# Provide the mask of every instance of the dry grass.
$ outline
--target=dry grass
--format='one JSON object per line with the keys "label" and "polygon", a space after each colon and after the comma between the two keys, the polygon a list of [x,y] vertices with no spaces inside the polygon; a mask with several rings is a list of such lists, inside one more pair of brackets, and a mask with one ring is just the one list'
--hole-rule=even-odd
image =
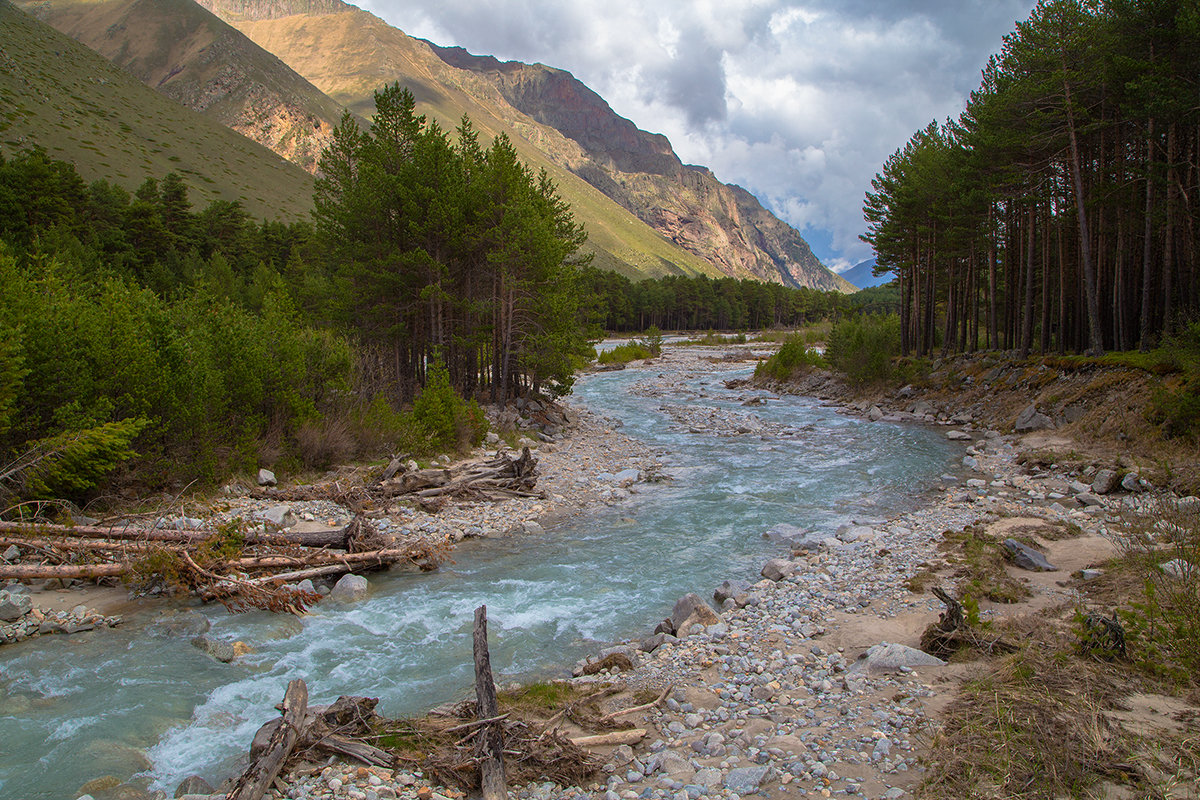
{"label": "dry grass", "polygon": [[960,531],[944,531],[942,548],[947,552],[947,560],[957,566],[955,577],[962,595],[976,600],[985,599],[1001,603],[1015,603],[1030,596],[1030,589],[1009,575],[1006,569],[1008,562],[1005,552],[996,540],[979,524]]}
{"label": "dry grass", "polygon": [[928,770],[919,795],[926,798],[1077,798],[1102,797],[1114,785],[1127,788],[1126,797],[1187,797],[1168,793],[1173,786],[1196,786],[1200,736],[1162,731],[1152,735],[1130,733],[1115,716],[1123,708],[1120,700],[1131,691],[1122,665],[1102,664],[1075,656],[1070,636],[1044,619],[1012,633],[1010,637],[1025,642],[1017,652],[988,663],[978,675],[964,684],[960,697],[947,709],[942,730],[933,739],[927,759]]}

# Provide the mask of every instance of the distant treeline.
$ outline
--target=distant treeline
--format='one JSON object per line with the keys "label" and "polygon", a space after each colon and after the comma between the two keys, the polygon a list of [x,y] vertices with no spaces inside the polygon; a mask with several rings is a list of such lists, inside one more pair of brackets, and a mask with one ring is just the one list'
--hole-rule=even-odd
{"label": "distant treeline", "polygon": [[672,276],[635,282],[617,273],[589,267],[582,270],[579,280],[585,299],[585,312],[590,320],[611,333],[643,331],[652,326],[670,330],[756,330],[779,327],[793,327],[854,313],[886,314],[899,312],[899,292],[890,284],[850,294],[804,288],[794,288],[747,279]]}
{"label": "distant treeline", "polygon": [[1200,305],[1200,279],[1196,266],[1200,186],[1200,6],[1190,0],[1051,0],[1040,2],[1026,22],[1020,22],[985,68],[982,82],[959,119],[928,126],[888,159],[866,197],[865,212],[879,264],[900,276],[902,349],[905,353],[986,348],[1091,351],[1151,346]]}

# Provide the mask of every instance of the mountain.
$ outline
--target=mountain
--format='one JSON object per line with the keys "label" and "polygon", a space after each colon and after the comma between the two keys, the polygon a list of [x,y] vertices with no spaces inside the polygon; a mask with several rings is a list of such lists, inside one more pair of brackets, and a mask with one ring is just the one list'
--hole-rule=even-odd
{"label": "mountain", "polygon": [[891,281],[895,276],[890,272],[880,276],[876,276],[872,273],[876,265],[876,259],[870,259],[859,263],[840,274],[842,277],[859,289],[877,286]]}
{"label": "mountain", "polygon": [[706,167],[682,164],[666,137],[639,129],[631,121],[616,114],[600,96],[568,72],[551,67],[472,55],[462,48],[426,44],[448,64],[486,77],[514,107],[576,142],[588,156],[584,162],[566,166],[677,244],[721,266],[729,274],[745,270],[763,280],[822,289],[854,290],[820,263],[799,233],[766,210],[753,195],[739,186],[722,184]]}
{"label": "mountain", "polygon": [[231,130],[164,97],[96,53],[15,7],[9,0],[0,0],[0,153],[11,154],[33,146],[43,147],[51,157],[72,161],[85,179],[105,179],[133,190],[148,177],[161,178],[169,172],[177,172],[189,186],[192,202],[199,207],[215,199],[239,200],[254,217],[293,219],[305,218],[311,208],[312,178],[304,170]]}
{"label": "mountain", "polygon": [[624,208],[547,156],[547,152],[563,153],[567,161],[585,158],[576,143],[514,109],[486,80],[443,63],[424,42],[418,42],[366,12],[332,0],[201,0],[201,4],[238,28],[260,46],[277,55],[335,102],[366,118],[373,114],[373,91],[397,79],[415,94],[421,112],[447,130],[453,130],[467,113],[485,141],[503,132],[509,136],[523,161],[535,169],[545,168],[590,234],[587,250],[593,254],[595,264],[637,279],[671,274],[720,276],[722,271],[706,260],[670,242]]}
{"label": "mountain", "polygon": [[616,115],[603,99],[564,70],[470,55],[459,48],[444,48],[408,36],[366,12],[335,0],[198,0],[202,4],[278,56],[338,102],[366,116],[371,113],[371,93],[382,84],[396,79],[413,90],[422,112],[452,128],[465,112],[485,134],[508,133],[527,162],[547,167],[600,249],[610,249],[638,228],[597,197],[598,193],[647,225],[680,250],[717,267],[698,271],[851,292],[851,286],[822,266],[797,231],[771,215],[748,191],[719,183],[707,168],[683,165],[665,137],[639,130],[632,122]]}
{"label": "mountain", "polygon": [[344,110],[270,53],[255,45],[244,35],[190,0],[15,0],[20,7],[97,52],[168,97],[260,143],[310,172],[315,172],[321,151],[327,146]]}

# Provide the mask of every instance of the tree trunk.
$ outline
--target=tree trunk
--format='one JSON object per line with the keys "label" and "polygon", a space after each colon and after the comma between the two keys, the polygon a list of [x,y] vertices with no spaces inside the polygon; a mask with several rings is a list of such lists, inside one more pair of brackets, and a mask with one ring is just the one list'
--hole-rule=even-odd
{"label": "tree trunk", "polygon": [[284,711],[282,721],[272,734],[264,753],[258,757],[240,777],[227,796],[228,800],[259,800],[270,787],[298,742],[306,714],[308,694],[306,685],[303,680],[297,679],[290,682],[283,701]]}
{"label": "tree trunk", "polygon": [[[473,641],[475,674],[476,678],[477,717],[482,720],[499,717],[497,697],[490,662],[487,634],[487,610],[484,604],[475,610]],[[477,755],[480,765],[482,800],[507,800],[505,771],[503,757],[503,728],[501,722],[493,722],[484,729],[478,740]]]}
{"label": "tree trunk", "polygon": [[1066,74],[1065,52],[1062,57],[1064,95],[1070,146],[1071,174],[1080,240],[1080,259],[1083,273],[1087,316],[1088,354],[1092,356],[1102,355],[1104,350],[1100,322],[1100,307],[1096,272],[1092,257],[1082,179],[1082,168],[1069,84]]}

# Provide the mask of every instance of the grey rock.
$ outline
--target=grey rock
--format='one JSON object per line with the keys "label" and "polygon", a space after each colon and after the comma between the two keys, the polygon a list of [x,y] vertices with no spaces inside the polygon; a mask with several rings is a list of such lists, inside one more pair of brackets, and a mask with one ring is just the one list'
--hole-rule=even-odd
{"label": "grey rock", "polygon": [[498,434],[493,431],[489,431],[486,435],[485,440],[488,445],[496,445],[500,443],[500,438]]}
{"label": "grey rock", "polygon": [[536,536],[540,536],[545,534],[545,528],[538,522],[530,520],[523,523],[522,526],[522,530],[525,535]]}
{"label": "grey rock", "polygon": [[973,470],[978,470],[979,466],[976,458],[972,456],[964,456],[962,460],[963,467]]}
{"label": "grey rock", "polygon": [[873,422],[879,421],[884,417],[884,413],[877,405],[873,405],[868,412],[868,419]]}
{"label": "grey rock", "polygon": [[277,478],[273,472],[264,468],[260,468],[257,475],[257,482],[259,486],[277,486]]}
{"label": "grey rock", "polygon": [[1091,489],[1095,494],[1102,495],[1110,493],[1119,485],[1117,473],[1113,470],[1109,469],[1102,469],[1097,472],[1091,485]]}
{"label": "grey rock", "polygon": [[1087,568],[1080,571],[1080,576],[1083,581],[1089,581],[1097,579],[1105,573],[1105,569],[1093,568]]}
{"label": "grey rock", "polygon": [[1120,484],[1123,490],[1131,493],[1143,491],[1143,487],[1141,482],[1140,477],[1137,473],[1130,472],[1123,477]]}
{"label": "grey rock", "polygon": [[641,640],[638,646],[641,651],[649,653],[652,652],[664,644],[671,644],[676,643],[680,640],[672,634],[662,632],[658,632]]}
{"label": "grey rock", "polygon": [[207,654],[214,659],[223,663],[228,663],[232,661],[236,654],[232,645],[205,634],[191,638],[191,644]]}
{"label": "grey rock", "polygon": [[794,574],[796,570],[796,565],[792,562],[782,559],[775,558],[768,561],[762,568],[761,573],[764,578],[777,582]]}
{"label": "grey rock", "polygon": [[1182,580],[1189,578],[1195,573],[1196,569],[1191,563],[1183,559],[1176,558],[1164,563],[1160,565],[1160,569],[1166,574],[1174,578]]}
{"label": "grey rock", "polygon": [[934,656],[917,649],[896,643],[882,643],[868,648],[850,668],[849,672],[898,672],[901,667],[944,666],[946,662]]}
{"label": "grey rock", "polygon": [[723,780],[724,787],[730,791],[742,795],[757,793],[761,785],[765,780],[769,771],[769,766],[759,765],[761,766],[741,767],[730,770]]}
{"label": "grey rock", "polygon": [[1028,407],[1025,408],[1017,418],[1014,425],[1014,429],[1018,432],[1023,432],[1047,429],[1055,427],[1053,421],[1047,416],[1037,411],[1036,405],[1031,403]]}
{"label": "grey rock", "polygon": [[184,779],[177,787],[174,794],[174,798],[180,798],[185,795],[209,795],[214,794],[216,790],[207,782],[202,778],[196,775],[191,775]]}
{"label": "grey rock", "polygon": [[963,441],[964,440],[968,441],[972,439],[971,434],[958,430],[951,430],[946,433],[946,437],[951,440]]}
{"label": "grey rock", "polygon": [[284,528],[296,525],[299,521],[297,517],[289,506],[285,505],[278,505],[267,508],[261,515],[262,519],[276,526]]}
{"label": "grey rock", "polygon": [[25,616],[32,608],[32,600],[26,595],[3,590],[0,594],[0,621],[13,622]]}
{"label": "grey rock", "polygon": [[891,742],[887,737],[877,740],[872,753],[872,760],[876,761],[887,758],[890,754]]}
{"label": "grey rock", "polygon": [[671,624],[675,631],[679,631],[683,623],[696,616],[701,624],[712,624],[720,622],[720,618],[706,602],[698,595],[694,593],[689,593],[677,601],[673,609],[670,619]]}
{"label": "grey rock", "polygon": [[619,471],[614,477],[614,481],[619,487],[627,488],[637,482],[640,477],[640,472],[636,469],[631,468]]}
{"label": "grey rock", "polygon": [[316,589],[311,579],[305,579],[296,584],[297,590],[310,593],[315,593]]}
{"label": "grey rock", "polygon": [[743,581],[733,580],[726,580],[714,591],[713,596],[714,601],[719,605],[723,604],[726,599],[733,599],[736,601],[739,596],[744,597],[749,589],[748,584]]}
{"label": "grey rock", "polygon": [[330,592],[329,599],[335,602],[344,603],[353,603],[365,598],[368,592],[369,584],[365,577],[352,574],[346,574],[339,579]]}
{"label": "grey rock", "polygon": [[692,779],[695,784],[702,787],[711,788],[721,785],[722,776],[719,769],[709,767],[700,770],[696,772]]}
{"label": "grey rock", "polygon": [[912,404],[909,409],[910,413],[918,416],[931,415],[936,413],[932,405],[928,402],[924,400],[919,400]]}
{"label": "grey rock", "polygon": [[7,562],[14,562],[21,557],[21,550],[16,545],[10,545],[4,552],[0,558]]}
{"label": "grey rock", "polygon": [[1057,567],[1053,566],[1046,558],[1044,554],[1029,546],[1012,538],[1003,540],[1003,546],[1009,553],[1014,564],[1020,568],[1032,571],[1056,571]]}
{"label": "grey rock", "polygon": [[1091,485],[1075,480],[1069,483],[1069,489],[1072,494],[1079,494],[1089,492],[1091,489]]}
{"label": "grey rock", "polygon": [[1087,506],[1102,506],[1103,502],[1099,496],[1093,493],[1086,492],[1075,495],[1075,500],[1082,505]]}

